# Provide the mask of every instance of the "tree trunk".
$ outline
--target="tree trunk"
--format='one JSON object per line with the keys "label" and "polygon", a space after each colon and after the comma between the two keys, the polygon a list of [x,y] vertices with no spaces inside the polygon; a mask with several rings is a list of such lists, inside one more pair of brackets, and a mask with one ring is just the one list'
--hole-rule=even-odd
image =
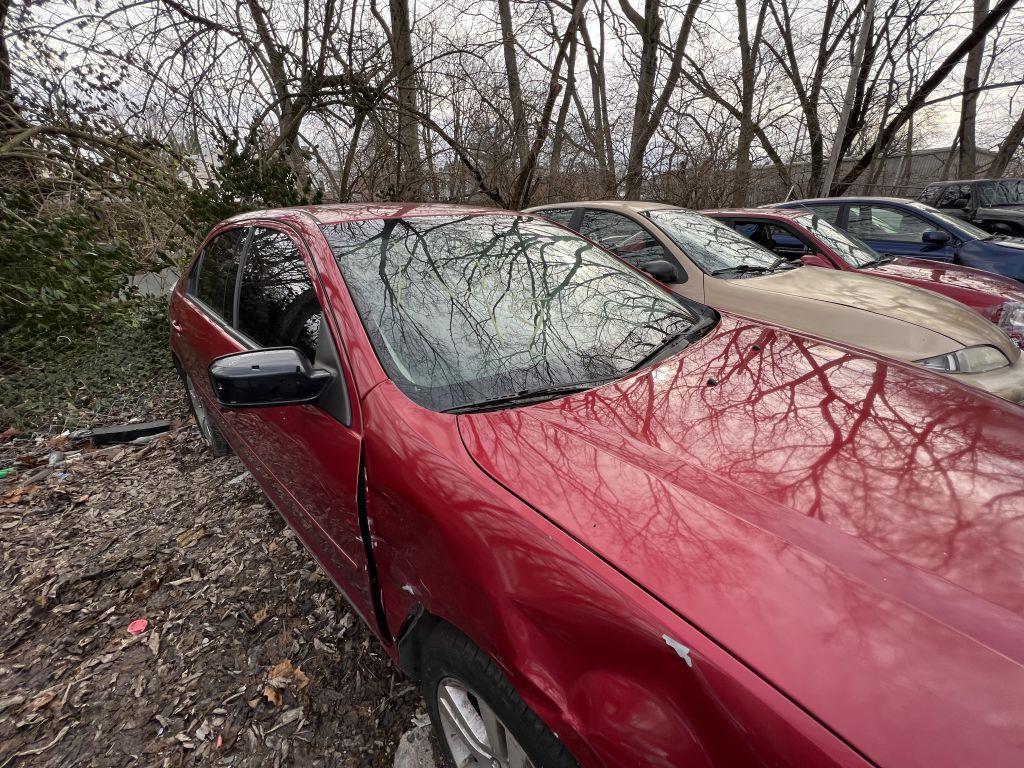
{"label": "tree trunk", "polygon": [[588,0],[574,0],[571,17],[564,34],[560,40],[559,45],[552,68],[547,94],[539,116],[537,133],[513,183],[509,196],[510,207],[517,209],[527,207],[532,193],[533,178],[540,152],[549,135],[551,120],[557,98],[561,88],[559,80],[562,66],[567,57],[570,40],[576,36],[583,10]]}
{"label": "tree trunk", "polygon": [[662,21],[658,14],[660,10],[660,0],[646,0],[644,15],[639,14],[626,0],[620,0],[620,5],[627,18],[641,36],[642,46],[637,95],[634,107],[631,138],[624,181],[624,191],[627,199],[638,199],[641,194],[643,163],[648,144],[656,131],[681,74],[683,60],[694,18],[702,0],[689,0],[681,25],[679,34],[672,48],[672,63],[659,96],[655,104],[655,83],[658,72],[658,49],[661,45],[660,34]]}
{"label": "tree trunk", "polygon": [[23,125],[20,110],[16,104],[9,50],[7,44],[7,22],[9,11],[9,0],[0,0],[0,130],[9,130]]}
{"label": "tree trunk", "polygon": [[1000,145],[996,155],[989,168],[987,174],[992,177],[1002,177],[1015,153],[1024,141],[1024,110],[1021,111],[1007,136]]}
{"label": "tree trunk", "polygon": [[[961,102],[960,129],[960,144],[958,172],[959,177],[965,179],[974,178],[976,171],[976,123],[979,82],[984,55],[985,37],[981,37],[978,42],[967,55],[963,84],[963,94]],[[989,11],[989,0],[974,0],[973,26],[975,30],[984,20]]]}
{"label": "tree trunk", "polygon": [[741,113],[737,144],[736,168],[732,196],[732,206],[737,207],[747,206],[752,169],[752,160],[750,152],[755,134],[753,112],[753,104],[760,47],[767,7],[767,3],[762,3],[752,44],[749,37],[746,0],[736,0],[740,50],[741,56]]}
{"label": "tree trunk", "polygon": [[646,146],[643,138],[646,134],[654,97],[655,82],[658,68],[658,51],[662,21],[659,15],[660,0],[645,0],[644,15],[640,15],[629,5],[627,0],[620,0],[621,7],[635,27],[641,38],[641,53],[636,96],[633,113],[631,136],[624,185],[625,199],[639,199],[641,194],[642,167]]}
{"label": "tree trunk", "polygon": [[821,182],[820,195],[826,197],[830,195],[832,182],[841,160],[847,129],[858,85],[863,75],[862,70],[868,39],[870,38],[874,17],[874,0],[867,0],[864,10],[864,16],[856,43],[845,95],[829,160]]}
{"label": "tree trunk", "polygon": [[421,156],[419,144],[416,73],[412,45],[409,0],[389,0],[391,30],[390,39],[397,91],[398,111],[397,119],[398,147],[395,198],[401,200],[416,201],[422,196],[422,177]]}
{"label": "tree trunk", "polygon": [[526,118],[519,72],[510,4],[510,0],[497,0],[502,37],[502,44],[512,118],[512,130],[517,157],[517,161],[520,165],[526,158],[528,151],[528,145],[526,133]]}
{"label": "tree trunk", "polygon": [[552,147],[549,165],[549,187],[560,173],[561,155],[565,134],[565,125],[570,107],[575,95],[575,63],[577,47],[577,39],[575,35],[570,44],[566,73],[566,89],[556,121],[552,142]]}

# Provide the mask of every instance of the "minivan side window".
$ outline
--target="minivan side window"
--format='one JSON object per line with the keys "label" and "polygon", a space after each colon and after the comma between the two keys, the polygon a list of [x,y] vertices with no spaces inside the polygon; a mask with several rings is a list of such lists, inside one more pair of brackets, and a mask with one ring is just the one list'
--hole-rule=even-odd
{"label": "minivan side window", "polygon": [[247,230],[242,228],[225,231],[215,236],[204,249],[199,262],[192,293],[212,311],[229,324],[233,322],[234,293],[240,258]]}
{"label": "minivan side window", "polygon": [[317,344],[323,312],[301,254],[292,239],[284,232],[256,227],[254,231],[249,251],[243,266],[239,291],[238,329],[258,344],[265,347],[291,346],[301,350],[310,361],[315,361]]}

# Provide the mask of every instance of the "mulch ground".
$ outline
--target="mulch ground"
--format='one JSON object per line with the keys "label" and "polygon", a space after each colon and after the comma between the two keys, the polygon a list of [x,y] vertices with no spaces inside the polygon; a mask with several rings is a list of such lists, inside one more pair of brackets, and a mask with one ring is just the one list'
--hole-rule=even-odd
{"label": "mulch ground", "polygon": [[[382,651],[234,457],[213,459],[177,402],[177,429],[152,441],[93,450],[64,438],[9,437],[0,446],[0,466],[17,468],[0,485],[0,766],[281,766],[390,766],[400,734],[422,716],[422,702],[414,686],[396,674]],[[133,636],[128,627],[143,618],[147,628]],[[63,463],[47,466],[54,451],[63,452]]]}

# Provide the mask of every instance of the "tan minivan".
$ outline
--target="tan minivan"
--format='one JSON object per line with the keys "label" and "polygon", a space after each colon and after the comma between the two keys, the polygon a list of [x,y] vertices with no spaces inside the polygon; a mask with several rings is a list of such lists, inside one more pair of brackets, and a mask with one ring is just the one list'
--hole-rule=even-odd
{"label": "tan minivan", "polygon": [[675,292],[716,308],[863,349],[954,376],[960,381],[1012,401],[1024,404],[1024,360],[1019,349],[998,327],[959,302],[925,290],[856,273],[821,269],[780,257],[719,222],[689,210],[664,204],[626,201],[593,201],[534,207],[524,212],[540,215],[572,229],[668,284]]}

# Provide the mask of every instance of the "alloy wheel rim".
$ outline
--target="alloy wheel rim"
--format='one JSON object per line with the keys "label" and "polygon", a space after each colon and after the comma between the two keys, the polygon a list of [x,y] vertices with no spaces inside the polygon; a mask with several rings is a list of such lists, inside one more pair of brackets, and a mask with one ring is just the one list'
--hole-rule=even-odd
{"label": "alloy wheel rim", "polygon": [[186,377],[186,384],[196,421],[201,434],[205,441],[211,442],[211,432],[208,413],[197,393],[190,377]]}
{"label": "alloy wheel rim", "polygon": [[437,687],[436,694],[443,736],[458,768],[536,768],[522,747],[488,703],[459,680],[448,677],[441,680]]}

